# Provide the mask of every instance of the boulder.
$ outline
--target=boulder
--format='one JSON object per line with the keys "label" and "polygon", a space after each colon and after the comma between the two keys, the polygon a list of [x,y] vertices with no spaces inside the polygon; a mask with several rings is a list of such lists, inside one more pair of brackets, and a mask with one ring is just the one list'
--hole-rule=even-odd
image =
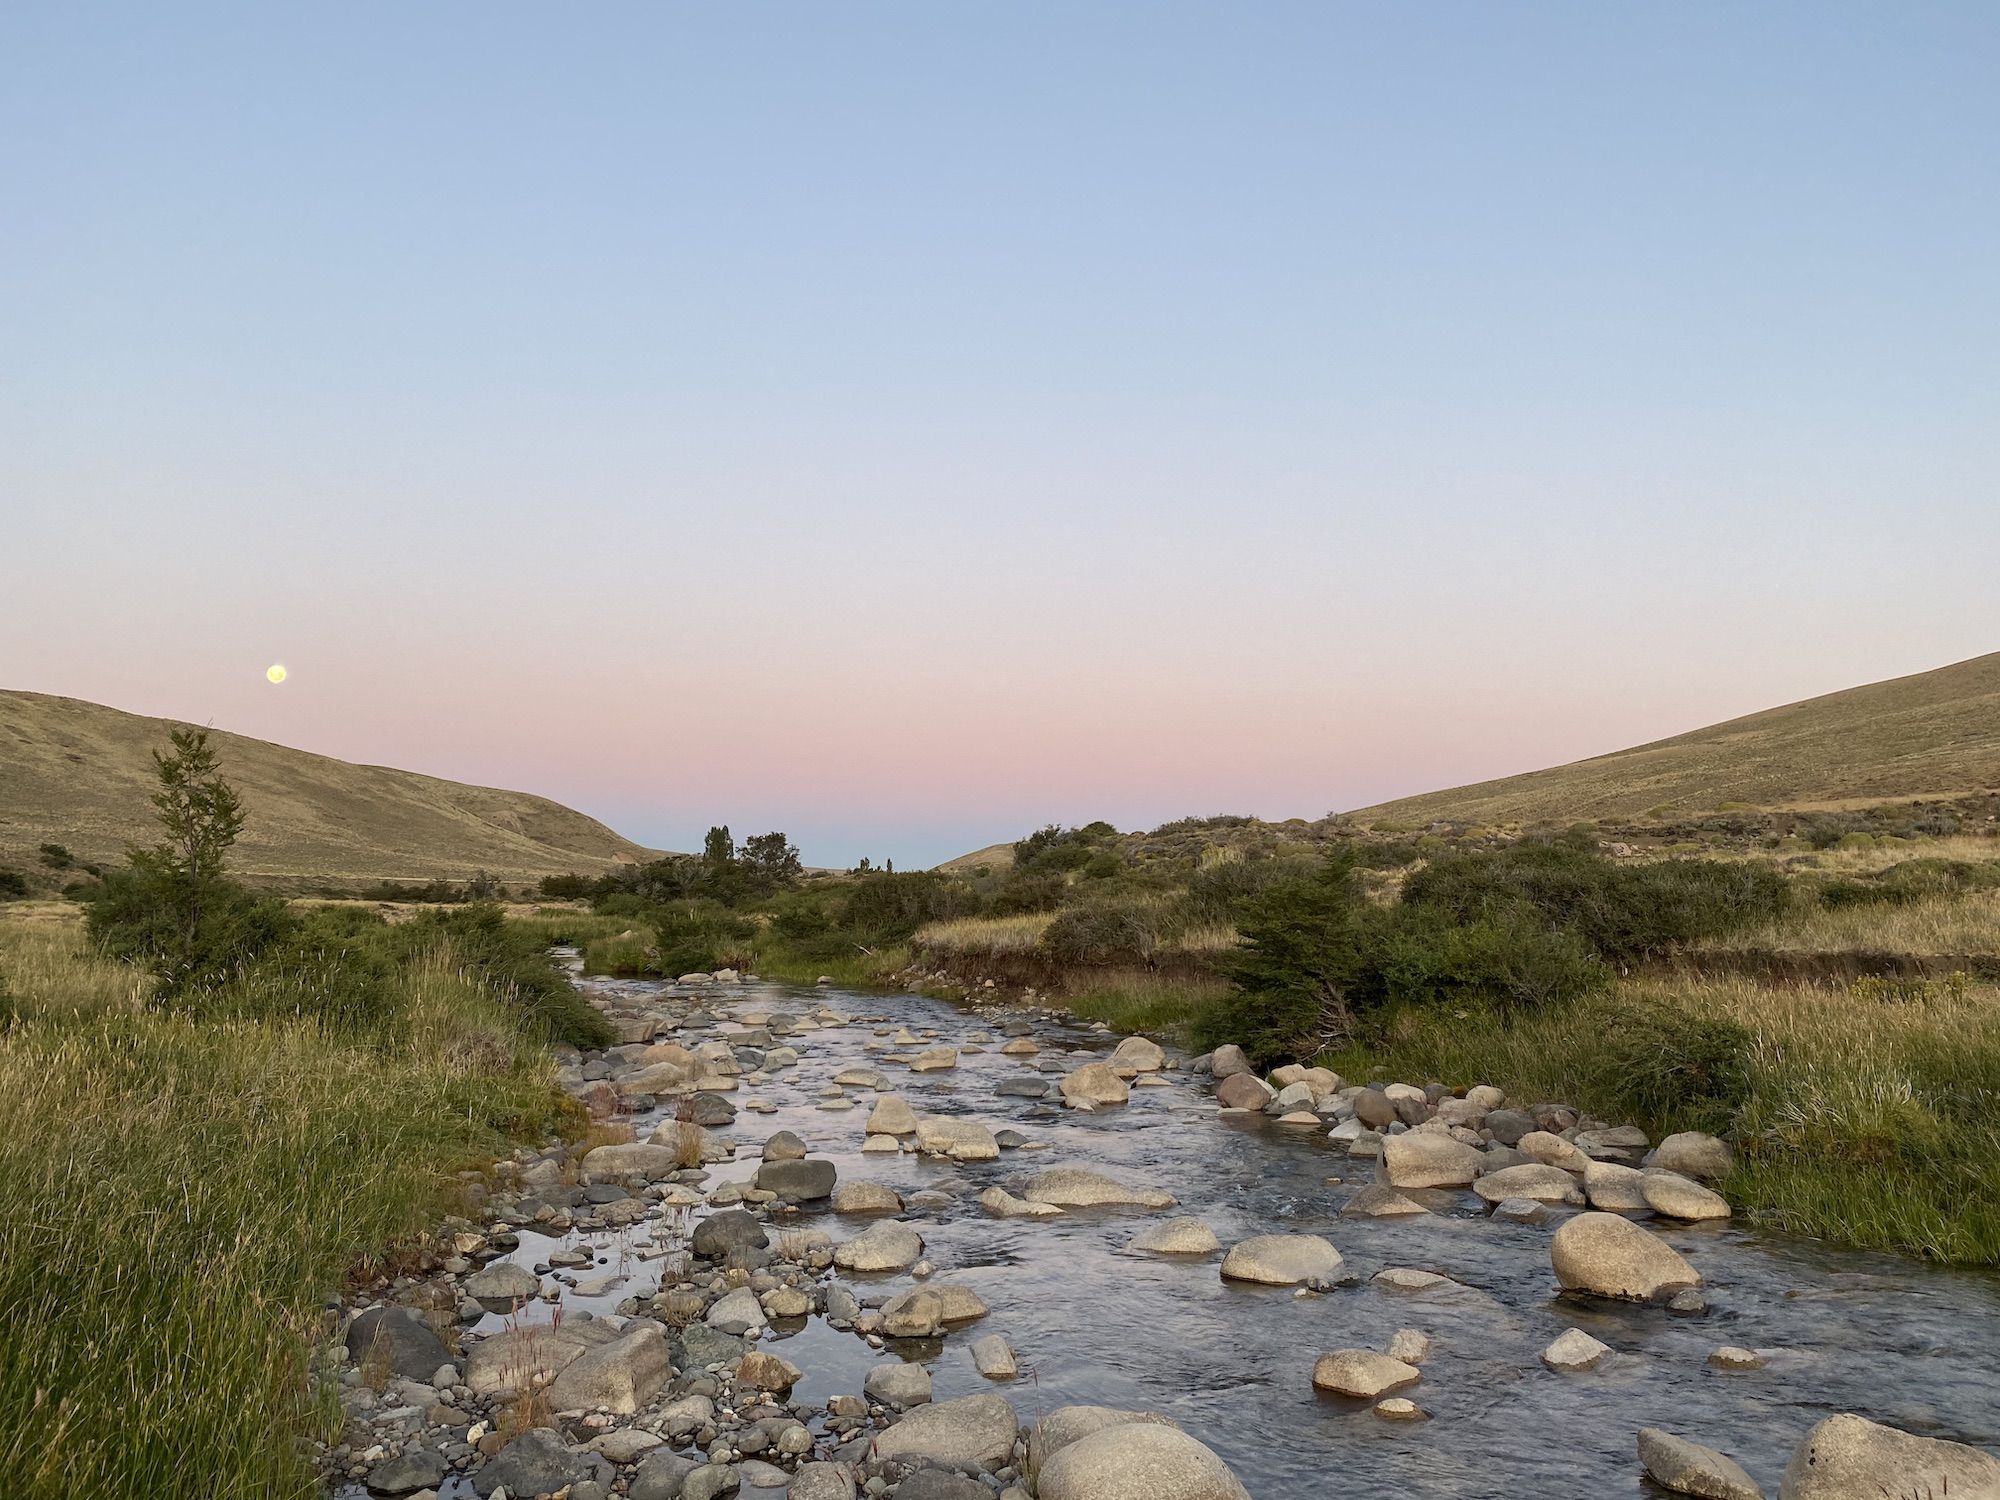
{"label": "boulder", "polygon": [[585,1154],[580,1165],[586,1180],[592,1182],[640,1181],[649,1183],[664,1180],[681,1168],[681,1153],[676,1147],[660,1144],[636,1142],[598,1146]]}
{"label": "boulder", "polygon": [[1610,1212],[1644,1212],[1649,1208],[1641,1186],[1642,1174],[1638,1169],[1617,1163],[1590,1160],[1584,1169],[1582,1186],[1592,1208]]}
{"label": "boulder", "polygon": [[1171,1195],[1156,1189],[1126,1185],[1106,1176],[1075,1167],[1058,1167],[1043,1171],[1030,1178],[1021,1194],[1026,1200],[1064,1207],[1133,1206],[1154,1209],[1174,1206],[1175,1200]]}
{"label": "boulder", "polygon": [[1479,1150],[1438,1132],[1411,1132],[1387,1137],[1382,1142],[1382,1158],[1389,1186],[1402,1188],[1466,1187],[1478,1179],[1485,1162]]}
{"label": "boulder", "polygon": [[1589,1160],[1577,1147],[1560,1136],[1543,1130],[1535,1130],[1521,1137],[1515,1144],[1515,1148],[1532,1160],[1555,1166],[1579,1175],[1585,1171]]}
{"label": "boulder", "polygon": [[633,1415],[673,1376],[666,1337],[657,1325],[640,1321],[615,1341],[584,1351],[561,1370],[547,1390],[547,1402],[552,1411],[603,1409],[621,1415]]}
{"label": "boulder", "polygon": [[489,1312],[505,1313],[538,1296],[541,1288],[541,1279],[526,1267],[507,1261],[495,1261],[472,1274],[464,1284],[465,1293],[478,1301]]}
{"label": "boulder", "polygon": [[1018,1433],[1018,1422],[1011,1404],[998,1395],[977,1395],[916,1407],[874,1438],[874,1450],[877,1458],[916,1458],[944,1464],[973,1464],[990,1471],[1009,1465]]}
{"label": "boulder", "polygon": [[1344,1349],[1322,1356],[1315,1364],[1312,1375],[1313,1387],[1353,1398],[1371,1400],[1415,1384],[1422,1378],[1418,1369],[1377,1351],[1359,1349]]}
{"label": "boulder", "polygon": [[938,1334],[944,1325],[942,1300],[927,1287],[916,1287],[904,1291],[889,1299],[881,1308],[882,1333],[891,1338],[927,1338]]}
{"label": "boulder", "polygon": [[1540,1359],[1545,1366],[1560,1373],[1580,1373],[1594,1368],[1613,1352],[1610,1347],[1579,1329],[1571,1328],[1558,1337],[1541,1352]]}
{"label": "boulder", "polygon": [[1764,1500],[1763,1492],[1740,1466],[1720,1452],[1653,1428],[1644,1428],[1637,1434],[1637,1453],[1644,1470],[1652,1480],[1673,1493],[1699,1497],[1703,1500]]}
{"label": "boulder", "polygon": [[1793,1454],[1781,1480],[1780,1500],[1881,1500],[1881,1496],[1936,1496],[1940,1500],[1996,1500],[2000,1495],[2000,1460],[1980,1449],[1953,1442],[1919,1437],[1847,1413],[1825,1419],[1812,1428]]}
{"label": "boulder", "polygon": [[805,1158],[808,1153],[807,1144],[794,1131],[781,1130],[767,1138],[761,1150],[762,1161],[768,1162],[793,1161]]}
{"label": "boulder", "polygon": [[978,1201],[988,1213],[1000,1218],[1040,1218],[1061,1216],[1064,1210],[1052,1204],[1031,1202],[1014,1197],[1003,1188],[994,1185],[980,1194]]}
{"label": "boulder", "polygon": [[1128,1036],[1120,1042],[1111,1055],[1110,1065],[1122,1078],[1161,1071],[1165,1065],[1165,1052],[1158,1044],[1143,1036]]}
{"label": "boulder", "polygon": [[927,1114],[918,1119],[917,1140],[919,1150],[925,1154],[960,1161],[977,1161],[996,1160],[999,1155],[999,1146],[991,1130],[974,1121]]}
{"label": "boulder", "polygon": [[1039,1471],[1063,1448],[1083,1438],[1110,1427],[1131,1424],[1146,1424],[1171,1427],[1177,1426],[1169,1418],[1153,1413],[1090,1405],[1071,1405],[1057,1408],[1042,1417],[1030,1432],[1028,1440],[1028,1468]]}
{"label": "boulder", "polygon": [[921,1236],[908,1225],[891,1220],[882,1220],[871,1225],[861,1234],[839,1245],[835,1251],[835,1264],[842,1269],[863,1272],[892,1272],[906,1270],[922,1256],[923,1244]]}
{"label": "boulder", "polygon": [[1341,1217],[1372,1218],[1390,1218],[1411,1217],[1428,1213],[1428,1209],[1400,1192],[1380,1185],[1370,1185],[1362,1188],[1351,1196],[1341,1208]]}
{"label": "boulder", "polygon": [[834,1190],[838,1170],[833,1162],[822,1158],[809,1158],[797,1160],[767,1160],[760,1165],[755,1176],[755,1186],[787,1202],[807,1202],[827,1198]]}
{"label": "boulder", "polygon": [[1229,1077],[1253,1072],[1251,1066],[1242,1049],[1234,1044],[1225,1044],[1210,1054],[1209,1067],[1211,1074],[1218,1082]]}
{"label": "boulder", "polygon": [[1064,1076],[1060,1084],[1060,1092],[1066,1104],[1072,1108],[1101,1106],[1127,1103],[1130,1093],[1128,1086],[1107,1063],[1093,1062],[1080,1067]]}
{"label": "boulder", "polygon": [[1654,1168],[1642,1171],[1639,1184],[1644,1203],[1657,1214],[1686,1221],[1703,1221],[1729,1218],[1732,1210],[1726,1200],[1711,1189],[1676,1172]]}
{"label": "boulder", "polygon": [[736,1373],[737,1384],[757,1390],[778,1393],[789,1391],[802,1375],[800,1369],[785,1359],[765,1351],[753,1349],[742,1357]]}
{"label": "boulder", "polygon": [[355,1363],[363,1368],[380,1367],[404,1378],[427,1383],[441,1365],[451,1362],[452,1356],[431,1326],[415,1310],[404,1307],[377,1307],[358,1313],[349,1324],[344,1340]]}
{"label": "boulder", "polygon": [[919,1120],[910,1105],[897,1094],[883,1094],[877,1098],[866,1124],[866,1132],[870,1135],[905,1136],[917,1134]]}
{"label": "boulder", "polygon": [[869,1397],[896,1411],[930,1402],[932,1394],[932,1380],[928,1370],[923,1364],[898,1362],[874,1366],[865,1378],[864,1389]]}
{"label": "boulder", "polygon": [[1521,1198],[1543,1203],[1560,1203],[1573,1201],[1578,1193],[1576,1179],[1560,1168],[1539,1163],[1528,1163],[1503,1169],[1478,1178],[1473,1185],[1474,1191],[1489,1203],[1497,1204],[1511,1198]]}
{"label": "boulder", "polygon": [[1655,1301],[1674,1291],[1700,1286],[1701,1275],[1671,1247],[1642,1227],[1613,1213],[1585,1212],[1570,1219],[1557,1229],[1549,1244],[1553,1267],[1563,1289],[1607,1297],[1643,1301]]}
{"label": "boulder", "polygon": [[509,1496],[533,1496],[557,1493],[582,1478],[591,1464],[584,1456],[572,1451],[557,1433],[547,1428],[529,1428],[509,1442],[499,1455],[473,1474],[473,1487],[480,1496],[490,1496],[503,1487]]}
{"label": "boulder", "polygon": [[686,1479],[698,1466],[694,1461],[672,1453],[655,1453],[648,1456],[640,1465],[633,1479],[629,1493],[629,1500],[679,1500]]}
{"label": "boulder", "polygon": [[696,1226],[690,1241],[691,1248],[696,1255],[711,1259],[725,1260],[740,1253],[765,1249],[769,1242],[763,1225],[753,1214],[741,1209],[728,1209],[711,1215]]}
{"label": "boulder", "polygon": [[971,1354],[978,1372],[986,1378],[996,1380],[1014,1379],[1018,1374],[1018,1363],[1014,1350],[1002,1334],[990,1334],[975,1340],[971,1346]]}
{"label": "boulder", "polygon": [[1516,1147],[1526,1135],[1534,1131],[1536,1127],[1532,1116],[1522,1111],[1502,1108],[1490,1109],[1482,1121],[1483,1128],[1500,1144],[1510,1147]]}
{"label": "boulder", "polygon": [[836,1213],[847,1215],[902,1212],[904,1206],[902,1197],[886,1185],[870,1182],[849,1182],[837,1186],[831,1196],[831,1206]]}
{"label": "boulder", "polygon": [[853,1472],[844,1464],[833,1462],[810,1462],[800,1466],[787,1492],[788,1500],[854,1500],[856,1490]]}
{"label": "boulder", "polygon": [[728,1334],[739,1335],[766,1326],[766,1318],[760,1298],[749,1286],[739,1286],[723,1294],[708,1307],[703,1320],[706,1325]]}
{"label": "boulder", "polygon": [[1250,1500],[1248,1491],[1214,1452],[1179,1428],[1141,1421],[1110,1425],[1063,1445],[1040,1469],[1036,1491],[1041,1500],[1208,1500]]}
{"label": "boulder", "polygon": [[1224,1078],[1216,1090],[1217,1100],[1226,1108],[1261,1110],[1274,1096],[1274,1090],[1251,1073],[1237,1073]]}
{"label": "boulder", "polygon": [[1232,1246],[1219,1268],[1222,1279],[1268,1285],[1331,1285],[1342,1267],[1342,1256],[1336,1248],[1319,1236],[1300,1234],[1256,1236]]}
{"label": "boulder", "polygon": [[1646,1164],[1702,1181],[1720,1181],[1733,1169],[1733,1149],[1717,1136],[1690,1130],[1665,1137],[1647,1159]]}
{"label": "boulder", "polygon": [[923,1050],[910,1059],[908,1065],[913,1072],[926,1072],[950,1070],[958,1067],[959,1055],[957,1049],[949,1046],[938,1046]]}
{"label": "boulder", "polygon": [[1179,1217],[1145,1229],[1128,1242],[1127,1248],[1135,1252],[1168,1255],[1204,1255],[1213,1253],[1221,1248],[1218,1238],[1202,1219],[1195,1217]]}
{"label": "boulder", "polygon": [[447,1470],[445,1462],[436,1452],[420,1447],[412,1447],[378,1465],[367,1474],[366,1487],[372,1495],[400,1497],[422,1490],[435,1490],[444,1480]]}

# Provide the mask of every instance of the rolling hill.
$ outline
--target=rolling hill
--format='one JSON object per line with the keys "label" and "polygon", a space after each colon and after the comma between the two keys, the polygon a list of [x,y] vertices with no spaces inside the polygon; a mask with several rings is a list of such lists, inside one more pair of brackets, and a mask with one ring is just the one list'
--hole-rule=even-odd
{"label": "rolling hill", "polygon": [[[223,773],[242,794],[248,817],[230,864],[243,877],[280,882],[462,879],[482,869],[505,882],[571,871],[593,873],[656,853],[619,836],[595,820],[546,798],[344,761],[212,729]],[[112,863],[131,845],[153,841],[151,751],[164,746],[175,721],[147,718],[78,699],[0,690],[0,864],[33,870],[40,843],[61,842],[81,862]]]}
{"label": "rolling hill", "polygon": [[1737,802],[1760,808],[1804,808],[1957,796],[2000,788],[2000,652],[1930,671],[1858,687],[1763,711],[1645,745],[1548,769],[1392,801],[1353,812],[1355,820],[1419,825],[1445,819],[1491,825],[1637,816],[1658,807],[1682,814]]}

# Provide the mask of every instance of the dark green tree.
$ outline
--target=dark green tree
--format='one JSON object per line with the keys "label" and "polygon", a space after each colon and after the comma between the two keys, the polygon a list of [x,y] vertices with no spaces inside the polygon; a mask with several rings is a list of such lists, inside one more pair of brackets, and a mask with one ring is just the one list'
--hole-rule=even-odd
{"label": "dark green tree", "polygon": [[158,998],[169,1002],[192,988],[220,980],[287,929],[282,903],[258,898],[227,877],[224,861],[246,822],[241,799],[222,776],[205,731],[172,730],[170,755],[153,752],[158,789],[152,799],[164,836],[153,848],[130,851],[127,868],[108,876],[91,904],[87,928],[114,955],[148,964],[159,980]]}
{"label": "dark green tree", "polygon": [[771,832],[747,838],[742,847],[741,860],[754,884],[767,892],[790,884],[802,875],[803,867],[799,851],[782,831]]}

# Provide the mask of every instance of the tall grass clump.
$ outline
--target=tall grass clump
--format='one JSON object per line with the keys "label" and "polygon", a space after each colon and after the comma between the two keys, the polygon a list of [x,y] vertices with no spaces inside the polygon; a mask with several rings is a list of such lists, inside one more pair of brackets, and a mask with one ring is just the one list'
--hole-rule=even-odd
{"label": "tall grass clump", "polygon": [[321,1307],[351,1268],[432,1224],[451,1199],[455,1170],[489,1161],[515,1135],[546,1131],[560,1119],[547,1057],[520,1037],[515,1013],[468,970],[439,955],[398,980],[409,1036],[363,1039],[310,1018],[209,1020],[152,1008],[131,970],[93,955],[73,927],[56,937],[4,932],[0,965],[12,1002],[0,1046],[0,1097],[11,1125],[0,1136],[0,1296],[10,1310],[0,1346],[0,1467],[15,1495],[310,1496],[317,1488],[300,1437],[333,1438],[309,1381],[310,1349],[326,1334]]}

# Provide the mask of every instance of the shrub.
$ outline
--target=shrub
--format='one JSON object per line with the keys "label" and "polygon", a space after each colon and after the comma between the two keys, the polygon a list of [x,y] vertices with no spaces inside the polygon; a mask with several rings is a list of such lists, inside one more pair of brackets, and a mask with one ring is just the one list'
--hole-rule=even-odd
{"label": "shrub", "polygon": [[1247,909],[1239,925],[1241,944],[1226,966],[1237,988],[1200,1019],[1195,1028],[1196,1044],[1205,1048],[1233,1041],[1258,1063],[1313,1055],[1352,1036],[1357,1011],[1379,995],[1372,964],[1381,918],[1364,901],[1354,852],[1340,848],[1308,878],[1274,885]]}
{"label": "shrub", "polygon": [[1603,1023],[1605,1044],[1598,1059],[1600,1095],[1620,1108],[1619,1118],[1652,1120],[1719,1133],[1727,1132],[1752,1091],[1751,1058],[1755,1040],[1747,1027],[1723,1016],[1705,1016],[1654,1002],[1635,1000],[1610,1008]]}
{"label": "shrub", "polygon": [[44,842],[38,847],[38,855],[42,864],[49,869],[58,871],[73,868],[76,862],[70,851],[62,843]]}
{"label": "shrub", "polygon": [[865,942],[893,942],[905,940],[927,922],[976,913],[979,904],[976,896],[964,882],[935,872],[873,872],[858,878],[848,890],[841,912],[841,925]]}
{"label": "shrub", "polygon": [[387,929],[415,952],[428,942],[444,936],[465,969],[491,992],[529,1037],[588,1049],[611,1045],[617,1037],[609,1022],[574,989],[533,932],[511,927],[498,906],[480,903],[445,911],[431,911],[412,921]]}
{"label": "shrub", "polygon": [[31,893],[26,878],[20,872],[10,869],[0,868],[0,901],[24,899]]}
{"label": "shrub", "polygon": [[1396,1003],[1486,1007],[1502,1014],[1576,1000],[1606,985],[1610,973],[1576,934],[1548,927],[1520,913],[1463,924],[1449,922],[1419,908],[1405,912],[1388,926],[1380,962],[1385,999]]}
{"label": "shrub", "polygon": [[1110,901],[1070,907],[1059,912],[1041,934],[1037,946],[1042,953],[1058,963],[1079,964],[1144,963],[1156,949],[1159,937],[1142,906],[1131,902]]}

